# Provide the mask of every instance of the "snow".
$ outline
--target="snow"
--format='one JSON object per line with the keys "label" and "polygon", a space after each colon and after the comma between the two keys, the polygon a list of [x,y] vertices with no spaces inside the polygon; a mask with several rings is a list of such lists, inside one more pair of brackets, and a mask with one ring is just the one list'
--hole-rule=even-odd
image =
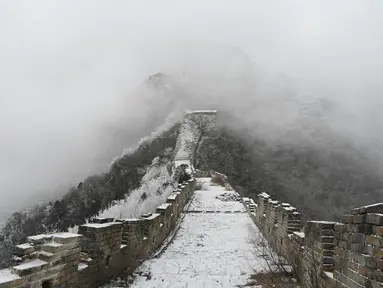
{"label": "snow", "polygon": [[111,222],[107,223],[89,223],[82,226],[93,228],[103,228],[112,226],[117,222]]}
{"label": "snow", "polygon": [[[154,219],[159,216],[161,215],[158,213],[154,213],[149,216],[144,218],[143,219],[147,219],[150,220]],[[139,220],[143,220],[141,219],[139,219]]]}
{"label": "snow", "polygon": [[288,207],[284,207],[282,208],[286,211],[292,211],[296,208],[289,206]]}
{"label": "snow", "polygon": [[313,222],[321,224],[338,224],[338,222],[330,221],[311,221],[309,222]]}
{"label": "snow", "polygon": [[14,266],[13,269],[18,270],[24,270],[34,268],[40,267],[44,265],[48,264],[48,263],[39,259],[36,259],[29,262],[24,263],[17,266]]}
{"label": "snow", "polygon": [[70,239],[69,238],[79,237],[83,235],[67,232],[60,232],[62,233],[57,233],[53,234],[53,238],[54,237],[66,238]]}
{"label": "snow", "polygon": [[263,192],[260,194],[258,195],[265,198],[269,198],[271,196],[267,194],[268,193]]}
{"label": "snow", "polygon": [[167,198],[171,200],[176,200],[177,196],[177,193],[173,193]]}
{"label": "snow", "polygon": [[84,269],[88,267],[88,265],[84,263],[79,263],[78,265],[78,269],[79,271]]}
{"label": "snow", "polygon": [[70,233],[77,234],[78,233],[78,229],[79,227],[80,226],[76,225],[72,227],[69,227],[68,229],[69,234]]}
{"label": "snow", "polygon": [[164,210],[165,210],[170,206],[172,205],[169,203],[163,203],[165,204],[161,204],[161,205],[157,207],[157,209]]}
{"label": "snow", "polygon": [[[152,165],[148,169],[141,182],[141,186],[137,189],[133,190],[126,198],[119,201],[114,205],[106,209],[98,214],[97,217],[122,219],[133,218],[137,218],[143,214],[146,213],[154,212],[159,205],[166,202],[168,196],[172,193],[175,188],[171,185],[164,188],[163,189],[162,184],[167,183],[173,183],[172,175],[169,175],[168,166],[173,164],[169,161],[168,163],[160,163],[159,157],[153,159]],[[147,195],[145,201],[141,198],[144,193]]]}
{"label": "snow", "polygon": [[175,167],[177,167],[181,165],[188,165],[189,167],[190,163],[190,160],[186,159],[182,160],[178,159],[179,160],[175,160]]}
{"label": "snow", "polygon": [[191,161],[195,148],[198,143],[198,139],[201,132],[199,128],[195,122],[189,119],[184,118],[180,130],[175,149],[175,166],[176,168],[182,164],[187,164],[185,165],[191,166]]}
{"label": "snow", "polygon": [[186,113],[187,115],[194,114],[217,114],[217,110],[187,110]]}
{"label": "snow", "polygon": [[15,246],[21,249],[27,249],[35,247],[29,243],[25,243],[23,244],[22,244]]}
{"label": "snow", "polygon": [[17,275],[13,273],[12,273],[11,269],[3,269],[5,270],[0,270],[0,284],[10,282],[14,280],[20,279],[21,278]]}
{"label": "snow", "polygon": [[333,272],[330,272],[324,271],[324,274],[328,276],[327,277],[334,279],[334,275]]}
{"label": "snow", "polygon": [[303,232],[294,232],[294,234],[295,234],[301,238],[304,238],[305,237],[305,233]]}
{"label": "snow", "polygon": [[47,246],[56,248],[59,247],[63,246],[64,245],[59,243],[53,242],[45,244]]}
{"label": "snow", "polygon": [[52,237],[52,235],[50,234],[38,234],[40,235],[36,235],[27,237],[28,240],[31,241],[37,241]]}
{"label": "snow", "polygon": [[235,211],[246,212],[246,211],[243,205],[240,201],[222,201],[215,198],[225,193],[226,194],[232,194],[233,196],[237,196],[237,193],[234,191],[226,191],[225,187],[209,185],[208,188],[210,190],[198,190],[194,192],[194,197],[193,201],[189,207],[189,211],[218,211],[216,212]]}
{"label": "snow", "polygon": [[[247,213],[203,213],[211,211],[230,212],[236,210],[244,212],[243,206],[239,201],[223,202],[215,197],[221,194],[230,192],[221,187],[208,184],[208,190],[197,191],[173,240],[159,256],[146,261],[134,272],[138,275],[130,287],[134,288],[141,287],[197,287],[236,287],[247,284],[250,276],[256,272],[264,271],[266,265],[265,260],[261,257],[258,244],[261,240],[261,234]],[[147,278],[148,272],[152,276]]]}

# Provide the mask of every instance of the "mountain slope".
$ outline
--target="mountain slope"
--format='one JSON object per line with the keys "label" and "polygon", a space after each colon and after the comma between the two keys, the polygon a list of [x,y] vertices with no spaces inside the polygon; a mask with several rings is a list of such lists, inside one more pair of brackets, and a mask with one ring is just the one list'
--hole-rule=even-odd
{"label": "mountain slope", "polygon": [[207,137],[201,141],[197,155],[196,168],[204,170],[212,169],[226,174],[233,187],[244,196],[250,196],[255,198],[258,193],[265,192],[272,195],[273,199],[290,203],[298,208],[304,215],[305,219],[338,220],[348,209],[377,202],[383,201],[383,179],[379,170],[370,159],[352,145],[340,144],[325,148],[306,145],[291,144],[280,142],[273,145],[259,138],[247,137],[244,131],[238,132],[225,127],[221,127],[219,136],[214,138]]}
{"label": "mountain slope", "polygon": [[[171,165],[173,157],[172,151],[176,144],[180,123],[176,123],[169,129],[142,142],[136,150],[124,154],[113,162],[108,172],[88,177],[76,187],[72,187],[61,199],[15,213],[8,219],[0,233],[0,266],[6,266],[12,256],[13,246],[25,241],[27,236],[42,233],[58,231],[65,231],[71,227],[83,224],[90,218],[114,204],[142,186],[147,187],[154,181],[157,194],[161,195],[173,181],[169,181],[173,173]],[[134,201],[134,205],[130,205],[131,211],[124,211],[133,215],[138,202]],[[151,173],[159,170],[161,173]]]}

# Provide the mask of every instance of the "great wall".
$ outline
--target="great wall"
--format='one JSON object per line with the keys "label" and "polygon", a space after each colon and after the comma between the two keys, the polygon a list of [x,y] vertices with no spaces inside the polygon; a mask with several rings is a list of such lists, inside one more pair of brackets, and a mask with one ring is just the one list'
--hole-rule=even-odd
{"label": "great wall", "polygon": [[[300,287],[323,287],[327,288],[348,287],[383,287],[383,203],[353,209],[343,217],[342,223],[321,221],[309,221],[302,227],[301,215],[290,204],[278,202],[265,193],[259,194],[256,200],[240,197],[230,186],[225,176],[216,172],[205,172],[194,170],[192,163],[202,133],[216,133],[216,111],[196,111],[186,113],[176,145],[174,166],[187,165],[191,179],[182,183],[177,183],[178,187],[154,213],[143,215],[137,219],[94,218],[91,223],[80,226],[77,234],[63,232],[47,235],[28,236],[28,243],[15,246],[15,255],[20,263],[0,272],[0,288],[21,287],[98,287],[126,272],[139,271],[131,287],[243,287],[253,273],[261,270],[264,259],[253,251],[252,238],[266,239],[268,245],[293,269]],[[211,182],[215,176],[226,182],[224,188]]]}

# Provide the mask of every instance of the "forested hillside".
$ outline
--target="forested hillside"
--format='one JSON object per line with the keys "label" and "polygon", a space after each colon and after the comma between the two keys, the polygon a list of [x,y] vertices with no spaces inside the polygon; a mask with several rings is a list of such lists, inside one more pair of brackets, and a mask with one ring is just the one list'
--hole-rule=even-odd
{"label": "forested hillside", "polygon": [[256,197],[257,193],[265,192],[271,195],[273,199],[293,204],[301,212],[306,220],[338,220],[348,209],[364,205],[383,201],[383,178],[378,165],[350,143],[339,142],[335,145],[326,147],[310,146],[305,143],[301,145],[282,141],[272,144],[260,138],[256,139],[245,129],[238,131],[222,126],[218,137],[202,139],[197,156],[197,169],[212,169],[226,174],[233,187],[244,196]]}

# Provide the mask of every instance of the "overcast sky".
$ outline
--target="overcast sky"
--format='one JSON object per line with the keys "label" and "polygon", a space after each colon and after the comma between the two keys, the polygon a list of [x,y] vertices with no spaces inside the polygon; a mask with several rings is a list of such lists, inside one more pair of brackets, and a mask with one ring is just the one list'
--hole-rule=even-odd
{"label": "overcast sky", "polygon": [[[383,1],[354,0],[238,1],[213,0],[171,1],[153,1],[45,0],[2,0],[0,7],[0,195],[8,195],[8,202],[25,199],[28,192],[52,187],[53,183],[68,183],[95,171],[95,156],[102,140],[95,131],[105,122],[117,122],[123,113],[120,103],[129,97],[131,91],[150,73],[198,69],[194,57],[207,45],[214,47],[221,45],[240,47],[259,65],[266,69],[284,73],[336,99],[350,100],[355,106],[374,105],[381,98],[383,70]],[[131,98],[132,107],[136,100]]]}

